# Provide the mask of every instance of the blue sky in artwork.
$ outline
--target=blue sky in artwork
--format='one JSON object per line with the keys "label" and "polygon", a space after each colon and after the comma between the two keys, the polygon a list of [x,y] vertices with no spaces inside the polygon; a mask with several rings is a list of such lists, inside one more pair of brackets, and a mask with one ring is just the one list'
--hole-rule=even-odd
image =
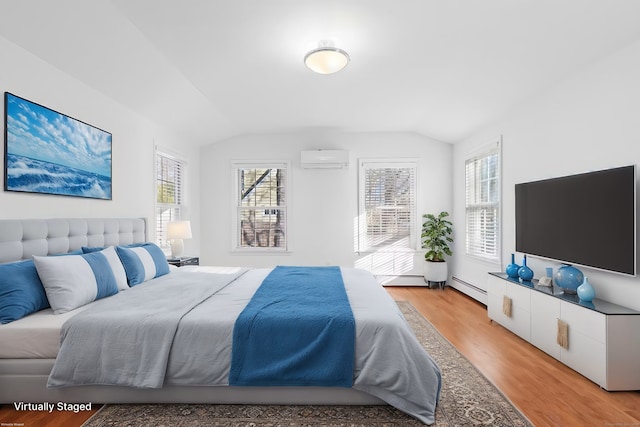
{"label": "blue sky in artwork", "polygon": [[107,177],[111,177],[111,134],[36,104],[7,93],[7,103],[6,107],[7,121],[7,152],[9,153],[58,164],[98,174]]}

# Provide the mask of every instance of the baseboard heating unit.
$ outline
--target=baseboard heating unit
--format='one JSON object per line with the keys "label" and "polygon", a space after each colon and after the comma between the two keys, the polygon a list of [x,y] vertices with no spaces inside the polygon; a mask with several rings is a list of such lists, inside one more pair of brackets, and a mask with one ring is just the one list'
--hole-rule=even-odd
{"label": "baseboard heating unit", "polygon": [[478,287],[455,276],[452,276],[452,279],[449,285],[454,288],[464,293],[482,303],[487,306],[487,291]]}

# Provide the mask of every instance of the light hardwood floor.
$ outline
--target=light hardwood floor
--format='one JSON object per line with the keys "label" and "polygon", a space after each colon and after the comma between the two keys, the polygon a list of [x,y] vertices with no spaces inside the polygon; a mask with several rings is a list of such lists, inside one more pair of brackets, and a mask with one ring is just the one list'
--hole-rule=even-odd
{"label": "light hardwood floor", "polygon": [[623,427],[640,426],[640,392],[608,392],[489,319],[484,305],[451,288],[447,288],[443,291],[418,287],[395,288],[387,288],[394,299],[409,301],[480,371],[507,396],[534,425],[539,427],[556,426],[568,427],[589,426],[608,427],[619,426]]}
{"label": "light hardwood floor", "polygon": [[[548,426],[575,427],[579,426],[620,427],[640,426],[640,392],[606,392],[590,381],[488,319],[485,306],[455,290],[446,287],[445,291],[420,287],[388,287],[388,292],[397,300],[409,301],[463,354],[523,412],[535,426],[544,427]],[[11,405],[1,405],[0,410],[0,427],[7,425],[30,427],[79,427],[91,414],[56,413],[52,415],[34,412],[16,412]]]}

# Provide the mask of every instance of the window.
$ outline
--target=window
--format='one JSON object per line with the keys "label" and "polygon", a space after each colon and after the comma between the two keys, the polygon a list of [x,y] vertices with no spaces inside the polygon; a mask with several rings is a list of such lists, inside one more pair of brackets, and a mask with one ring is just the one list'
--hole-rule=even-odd
{"label": "window", "polygon": [[235,204],[236,208],[234,232],[234,250],[284,251],[288,250],[286,192],[288,187],[287,175],[288,165],[284,163],[256,164],[246,163],[242,164],[236,163],[233,168],[235,175]]}
{"label": "window", "polygon": [[156,242],[162,249],[169,248],[170,244],[166,236],[167,224],[172,221],[180,220],[182,216],[184,208],[184,181],[185,163],[182,161],[162,152],[156,151]]}
{"label": "window", "polygon": [[373,252],[415,249],[417,244],[416,219],[415,209],[416,203],[416,173],[417,167],[415,162],[397,161],[361,161],[360,168],[360,192],[358,238],[358,252]]}
{"label": "window", "polygon": [[500,187],[500,143],[496,142],[480,154],[468,159],[465,163],[466,187],[466,254],[497,262],[500,261]]}

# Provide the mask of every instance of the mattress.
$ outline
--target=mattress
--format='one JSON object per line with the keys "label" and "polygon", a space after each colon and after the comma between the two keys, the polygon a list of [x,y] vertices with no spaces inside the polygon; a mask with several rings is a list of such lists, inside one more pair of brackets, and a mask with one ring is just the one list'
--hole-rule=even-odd
{"label": "mattress", "polygon": [[51,309],[42,310],[10,323],[0,325],[0,342],[4,345],[0,345],[0,359],[52,359],[57,356],[60,345],[60,330],[65,321],[76,314],[89,308],[91,303],[64,314],[55,315]]}

